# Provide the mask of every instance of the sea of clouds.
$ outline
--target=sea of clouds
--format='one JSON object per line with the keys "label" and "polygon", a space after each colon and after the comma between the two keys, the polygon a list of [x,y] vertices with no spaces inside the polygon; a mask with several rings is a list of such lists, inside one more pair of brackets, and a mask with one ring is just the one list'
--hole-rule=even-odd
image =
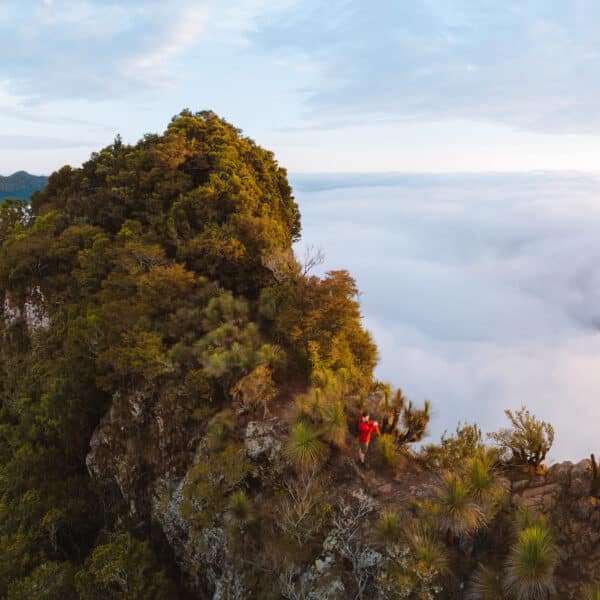
{"label": "sea of clouds", "polygon": [[358,281],[366,327],[372,332],[381,353],[377,376],[402,388],[407,396],[419,402],[428,397],[432,402],[431,440],[436,440],[445,429],[452,431],[459,421],[475,421],[487,432],[507,424],[502,410],[527,405],[537,416],[554,424],[557,436],[551,458],[578,460],[600,450],[600,177],[568,173],[534,173],[530,174],[458,175],[294,175],[292,180],[303,219],[303,239],[297,253],[312,245],[322,248],[327,258],[321,270],[347,268]]}

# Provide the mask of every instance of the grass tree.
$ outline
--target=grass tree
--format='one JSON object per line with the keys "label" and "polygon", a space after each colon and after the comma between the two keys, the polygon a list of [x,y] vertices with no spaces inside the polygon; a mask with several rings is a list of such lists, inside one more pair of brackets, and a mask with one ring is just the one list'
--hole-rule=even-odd
{"label": "grass tree", "polygon": [[558,558],[557,550],[549,530],[544,524],[537,524],[526,528],[521,531],[517,540],[510,551],[505,570],[504,587],[507,596],[516,600],[546,600],[554,590],[553,574]]}
{"label": "grass tree", "polygon": [[324,461],[327,455],[327,445],[322,441],[318,430],[301,421],[292,427],[288,441],[285,448],[285,454],[294,467],[300,470],[308,470],[317,466]]}
{"label": "grass tree", "polygon": [[407,536],[413,555],[417,561],[427,569],[435,572],[441,575],[449,572],[449,563],[447,551],[438,538],[438,533],[436,527],[426,519],[420,519],[418,518],[413,520],[407,533]]}
{"label": "grass tree", "polygon": [[453,539],[472,535],[487,524],[486,517],[482,509],[470,493],[469,486],[459,474],[451,472],[444,472],[435,490],[435,501],[439,509],[437,520],[440,530]]}
{"label": "grass tree", "polygon": [[466,600],[504,600],[505,596],[502,584],[502,578],[500,573],[493,569],[480,564],[475,571],[470,582],[465,596]]}
{"label": "grass tree", "polygon": [[507,496],[509,489],[509,484],[508,480],[500,476],[496,467],[496,452],[487,450],[479,453],[467,461],[465,471],[465,476],[471,495],[481,506],[488,518],[492,518],[495,513]]}
{"label": "grass tree", "polygon": [[383,511],[381,513],[375,524],[374,528],[377,535],[383,543],[388,544],[396,543],[401,537],[403,532],[401,520],[398,513],[395,509],[391,508]]}

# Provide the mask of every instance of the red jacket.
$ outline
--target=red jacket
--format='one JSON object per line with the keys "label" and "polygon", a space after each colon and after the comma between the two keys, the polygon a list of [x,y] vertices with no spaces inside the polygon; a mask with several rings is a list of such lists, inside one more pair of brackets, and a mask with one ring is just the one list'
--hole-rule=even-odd
{"label": "red jacket", "polygon": [[379,436],[379,426],[375,424],[372,420],[365,422],[363,420],[360,416],[358,425],[359,431],[359,442],[369,443],[371,435],[374,431]]}

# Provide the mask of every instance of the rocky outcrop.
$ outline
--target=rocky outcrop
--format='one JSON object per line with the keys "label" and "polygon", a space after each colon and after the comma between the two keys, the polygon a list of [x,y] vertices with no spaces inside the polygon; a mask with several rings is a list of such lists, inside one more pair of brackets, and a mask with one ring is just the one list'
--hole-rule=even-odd
{"label": "rocky outcrop", "polygon": [[24,300],[19,303],[14,300],[10,293],[5,294],[4,301],[2,305],[2,315],[6,326],[12,326],[23,318],[29,332],[33,333],[41,329],[47,329],[50,325],[50,321],[47,309],[45,305],[45,298],[39,287],[36,287],[29,292]]}
{"label": "rocky outcrop", "polygon": [[512,481],[512,499],[514,504],[534,510],[546,516],[554,532],[561,559],[557,574],[557,587],[560,598],[576,598],[582,583],[592,580],[600,575],[600,500],[592,494],[592,464],[590,460],[583,460],[578,463],[565,462],[554,465],[543,475]]}

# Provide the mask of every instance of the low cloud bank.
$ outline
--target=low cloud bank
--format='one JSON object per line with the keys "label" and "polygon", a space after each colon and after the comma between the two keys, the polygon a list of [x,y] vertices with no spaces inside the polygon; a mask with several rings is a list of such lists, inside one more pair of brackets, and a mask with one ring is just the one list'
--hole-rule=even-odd
{"label": "low cloud bank", "polygon": [[432,399],[434,411],[431,440],[445,430],[453,430],[458,421],[476,421],[488,432],[506,424],[502,409],[526,405],[539,417],[552,422],[557,432],[553,459],[579,459],[599,450],[600,407],[600,178],[585,175],[536,173],[529,175],[404,175],[302,176],[292,177],[303,217],[303,245],[319,245],[326,253],[325,269],[348,268],[358,281],[366,325],[374,335],[382,354],[378,376],[399,386],[414,400]]}

